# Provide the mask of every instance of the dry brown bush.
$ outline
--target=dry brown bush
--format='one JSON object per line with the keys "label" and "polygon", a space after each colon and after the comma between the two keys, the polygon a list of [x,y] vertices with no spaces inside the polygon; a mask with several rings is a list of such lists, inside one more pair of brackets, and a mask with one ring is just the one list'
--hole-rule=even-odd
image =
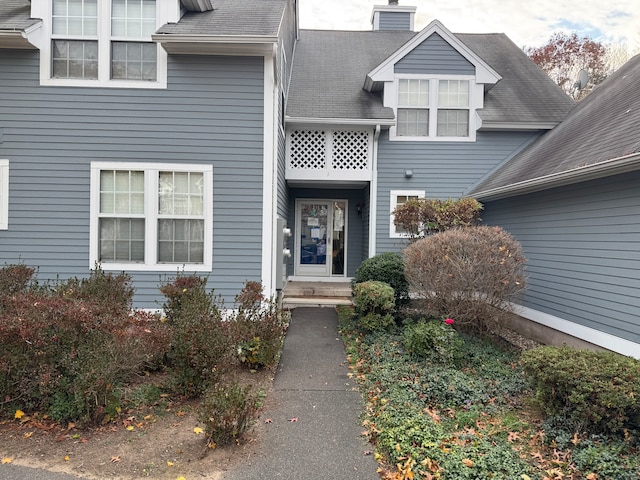
{"label": "dry brown bush", "polygon": [[419,308],[426,314],[454,318],[459,327],[469,330],[486,332],[501,322],[508,315],[510,304],[525,287],[524,265],[526,261],[520,244],[510,234],[498,227],[475,226],[466,228],[449,230],[412,243],[404,252],[405,272],[411,291],[421,300]]}

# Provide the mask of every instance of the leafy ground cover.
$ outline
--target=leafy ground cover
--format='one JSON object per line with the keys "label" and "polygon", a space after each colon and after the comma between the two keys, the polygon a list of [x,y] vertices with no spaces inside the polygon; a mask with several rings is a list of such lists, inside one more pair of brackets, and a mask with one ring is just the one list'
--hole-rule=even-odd
{"label": "leafy ground cover", "polygon": [[440,356],[420,359],[406,350],[402,327],[386,331],[364,332],[357,327],[350,309],[344,308],[339,310],[342,334],[346,344],[352,375],[359,383],[365,404],[363,420],[369,440],[374,444],[382,478],[392,480],[473,479],[536,480],[637,480],[640,476],[640,456],[637,432],[624,431],[623,435],[615,437],[582,434],[574,431],[559,419],[546,419],[533,401],[534,395],[529,381],[519,363],[520,350],[496,338],[461,335],[463,356],[457,357]]}

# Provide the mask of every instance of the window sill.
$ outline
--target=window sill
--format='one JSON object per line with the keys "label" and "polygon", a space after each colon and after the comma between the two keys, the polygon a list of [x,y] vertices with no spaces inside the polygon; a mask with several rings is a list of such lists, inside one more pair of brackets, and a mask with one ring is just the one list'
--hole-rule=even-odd
{"label": "window sill", "polygon": [[69,79],[46,78],[48,79],[41,79],[39,83],[43,86],[74,87],[91,88],[109,88],[132,89],[167,89],[167,83],[166,79],[159,81],[152,82],[150,81],[137,81],[115,80],[102,81],[98,80]]}
{"label": "window sill", "polygon": [[212,272],[212,265],[208,264],[192,264],[178,263],[156,264],[123,263],[100,263],[101,268],[106,271],[125,271],[148,272],[174,272],[178,271],[199,272]]}

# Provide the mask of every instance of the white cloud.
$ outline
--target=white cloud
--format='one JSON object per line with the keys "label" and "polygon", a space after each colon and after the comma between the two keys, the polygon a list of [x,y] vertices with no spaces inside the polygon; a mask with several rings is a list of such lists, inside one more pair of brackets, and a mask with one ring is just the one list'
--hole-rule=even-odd
{"label": "white cloud", "polygon": [[[433,19],[438,19],[450,30],[457,33],[505,33],[519,46],[538,46],[546,42],[555,31],[575,32],[602,42],[623,42],[633,50],[640,50],[640,0],[539,0],[535,2],[516,0],[400,0],[400,5],[417,7],[416,20],[416,30],[421,29]],[[352,30],[370,30],[372,6],[387,4],[387,0],[300,0],[300,23],[302,28]]]}

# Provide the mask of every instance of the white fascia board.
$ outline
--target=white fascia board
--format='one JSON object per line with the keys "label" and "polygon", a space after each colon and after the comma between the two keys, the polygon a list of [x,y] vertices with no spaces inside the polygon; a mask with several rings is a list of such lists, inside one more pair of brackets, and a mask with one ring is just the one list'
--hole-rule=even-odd
{"label": "white fascia board", "polygon": [[39,49],[39,44],[38,39],[40,30],[42,26],[42,21],[38,21],[37,23],[25,29],[1,30],[0,33],[0,48],[23,49]]}
{"label": "white fascia board", "polygon": [[454,48],[465,58],[476,67],[476,82],[483,84],[496,84],[502,77],[494,70],[481,58],[472,51],[453,34],[438,20],[433,20],[430,24],[389,57],[382,63],[368,74],[365,84],[365,89],[370,89],[375,82],[393,81],[394,65],[408,54],[434,33],[438,34]]}
{"label": "white fascia board", "polygon": [[350,125],[373,126],[392,126],[396,123],[394,119],[387,119],[383,120],[379,119],[359,119],[355,118],[351,119],[343,118],[322,118],[300,117],[292,117],[286,116],[285,119],[286,126],[313,125]]}
{"label": "white fascia board", "polygon": [[152,41],[159,43],[169,54],[240,55],[257,55],[261,56],[271,54],[273,47],[278,41],[277,37],[226,36],[188,35],[162,34],[153,34]]}
{"label": "white fascia board", "polygon": [[640,153],[634,153],[629,155],[589,165],[520,182],[475,193],[470,196],[479,200],[487,201],[496,200],[509,197],[582,182],[613,175],[635,171],[640,169]]}
{"label": "white fascia board", "polygon": [[499,122],[483,120],[482,123],[482,130],[486,131],[489,130],[550,130],[556,127],[560,122]]}

